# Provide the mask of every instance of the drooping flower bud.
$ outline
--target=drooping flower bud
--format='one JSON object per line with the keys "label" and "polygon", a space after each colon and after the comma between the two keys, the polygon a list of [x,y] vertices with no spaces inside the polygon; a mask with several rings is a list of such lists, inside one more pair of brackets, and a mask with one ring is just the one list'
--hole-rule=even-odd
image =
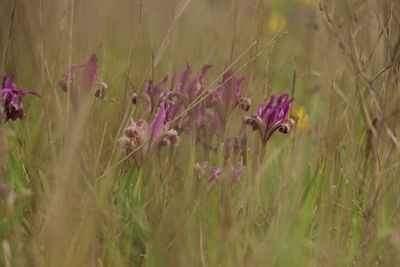
{"label": "drooping flower bud", "polygon": [[137,104],[137,95],[138,94],[134,93],[131,100],[132,104],[135,105]]}
{"label": "drooping flower bud", "polygon": [[130,147],[131,140],[128,137],[124,136],[118,139],[118,143],[121,149],[127,151]]}
{"label": "drooping flower bud", "polygon": [[133,126],[129,127],[128,127],[124,129],[123,133],[126,137],[131,138],[138,137],[139,135],[139,131],[137,127],[131,127]]}

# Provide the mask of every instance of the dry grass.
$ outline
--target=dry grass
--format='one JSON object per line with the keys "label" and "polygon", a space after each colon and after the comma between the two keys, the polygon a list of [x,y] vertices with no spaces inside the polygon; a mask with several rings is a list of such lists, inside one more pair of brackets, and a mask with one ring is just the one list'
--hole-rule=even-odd
{"label": "dry grass", "polygon": [[[400,203],[398,115],[400,108],[399,68],[400,64],[400,4],[395,0],[317,1],[296,0],[254,1],[236,0],[102,1],[46,0],[28,1],[2,0],[0,14],[0,72],[14,73],[17,85],[38,90],[43,97],[24,99],[25,120],[5,123],[0,128],[0,266],[377,266],[400,266]],[[264,160],[259,164],[260,147],[258,134],[247,129],[247,170],[239,182],[229,189],[228,176],[225,172],[212,188],[199,181],[193,173],[193,163],[204,161],[210,154],[213,161],[222,162],[222,155],[182,138],[180,146],[174,150],[164,149],[154,155],[142,170],[143,183],[141,199],[133,194],[139,172],[133,160],[118,149],[117,140],[133,115],[136,119],[145,107],[140,101],[135,107],[131,103],[132,93],[139,93],[148,79],[160,80],[184,69],[187,60],[197,73],[206,62],[214,65],[206,77],[207,88],[214,89],[225,69],[231,68],[248,77],[244,85],[244,94],[252,99],[251,112],[272,93],[292,92],[296,98],[294,108],[304,107],[310,118],[309,130],[294,129],[289,135],[274,135],[268,144]],[[93,51],[99,56],[99,77],[110,85],[105,100],[89,97],[83,99],[79,108],[74,107],[67,94],[57,87],[65,68],[73,63],[85,62]],[[225,136],[238,136],[245,112],[236,109]],[[269,31],[268,20],[276,12],[286,18],[286,28],[278,33]],[[211,146],[222,148],[215,141]]]}

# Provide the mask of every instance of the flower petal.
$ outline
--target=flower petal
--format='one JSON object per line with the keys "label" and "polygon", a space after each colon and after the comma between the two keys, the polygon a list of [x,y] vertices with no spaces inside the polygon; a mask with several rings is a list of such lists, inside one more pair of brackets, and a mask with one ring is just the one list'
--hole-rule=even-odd
{"label": "flower petal", "polygon": [[243,166],[243,167],[237,170],[235,170],[234,175],[235,180],[238,181],[243,173],[245,172],[246,168],[246,166]]}
{"label": "flower petal", "polygon": [[179,81],[177,87],[177,91],[183,92],[184,87],[187,82],[187,81],[189,77],[192,72],[192,69],[188,61],[187,63],[186,70],[185,70],[181,73]]}
{"label": "flower petal", "polygon": [[95,84],[98,77],[98,73],[97,71],[98,67],[97,62],[97,55],[94,53],[86,64],[84,64],[83,68],[80,74],[79,75],[79,83],[80,87],[86,90],[89,90],[94,87]]}
{"label": "flower petal", "polygon": [[216,166],[212,166],[214,167],[211,167],[210,172],[210,176],[208,182],[210,183],[214,181],[221,173],[221,168]]}
{"label": "flower petal", "polygon": [[164,120],[165,118],[165,110],[164,103],[162,103],[158,108],[155,116],[153,121],[152,122],[150,127],[151,137],[152,139],[156,139],[162,135],[164,134],[165,130]]}

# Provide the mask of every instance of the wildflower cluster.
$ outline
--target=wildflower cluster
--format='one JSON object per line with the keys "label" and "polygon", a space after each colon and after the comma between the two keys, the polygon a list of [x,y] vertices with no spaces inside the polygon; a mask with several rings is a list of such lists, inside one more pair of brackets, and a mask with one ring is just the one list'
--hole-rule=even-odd
{"label": "wildflower cluster", "polygon": [[[236,108],[249,111],[251,104],[251,100],[242,96],[242,87],[245,76],[235,77],[231,69],[223,74],[222,80],[215,89],[211,90],[205,86],[204,79],[211,65],[204,65],[199,75],[191,77],[192,69],[188,63],[186,69],[180,73],[179,78],[175,74],[168,85],[168,76],[155,86],[151,80],[144,86],[140,98],[135,94],[132,101],[135,105],[140,100],[147,106],[138,120],[131,119],[131,125],[123,130],[123,136],[119,139],[119,143],[124,151],[132,156],[139,168],[148,160],[151,154],[158,147],[178,146],[183,133],[192,143],[201,140],[204,135],[209,146],[214,136],[222,144],[224,159],[223,166],[211,166],[208,160],[202,163],[196,163],[193,168],[200,180],[208,173],[208,182],[213,183],[223,171],[232,177],[232,183],[240,179],[246,168],[246,149],[247,145],[243,137],[225,137],[227,124]],[[290,103],[295,100],[285,93],[277,98],[277,103],[275,104],[275,96],[271,95],[271,100],[267,103],[261,103],[258,107],[255,115],[245,118],[245,124],[250,125],[253,130],[259,130],[264,145],[278,128],[282,133],[288,133],[295,120],[289,119]]]}
{"label": "wildflower cluster", "polygon": [[[238,180],[246,169],[246,151],[247,147],[245,130],[242,126],[241,136],[227,137],[227,128],[232,114],[238,108],[246,112],[250,110],[251,102],[249,98],[243,97],[242,88],[246,76],[236,77],[231,69],[226,71],[216,88],[212,89],[207,88],[204,81],[207,72],[213,65],[205,64],[198,75],[192,76],[192,68],[188,62],[186,68],[178,75],[174,75],[169,82],[168,76],[154,86],[152,80],[148,81],[143,88],[140,99],[135,94],[131,101],[135,104],[139,101],[145,103],[145,109],[141,116],[136,120],[132,118],[130,126],[124,129],[122,137],[118,141],[123,150],[133,158],[139,168],[148,161],[153,152],[161,147],[178,146],[182,135],[186,136],[191,144],[202,141],[207,150],[217,152],[222,150],[223,159],[214,167],[208,163],[212,161],[209,155],[207,161],[195,164],[194,169],[199,179],[203,178],[206,172],[210,173],[208,183],[214,182],[222,173],[226,173],[232,177],[232,183]],[[249,116],[244,119],[244,124],[251,126],[252,130],[258,130],[264,147],[276,129],[283,133],[288,133],[298,118],[289,115],[292,101],[288,94],[283,94],[276,98],[273,94],[269,102],[259,104],[254,115]],[[96,54],[92,54],[88,62],[83,64],[70,66],[59,82],[60,87],[65,91],[70,90],[71,101],[77,105],[81,97],[87,95],[92,89],[96,88],[95,97],[105,98],[106,83],[98,82],[98,67]],[[8,77],[4,75],[1,94],[2,98],[1,112],[6,121],[24,118],[25,114],[23,110],[22,99],[26,94],[41,95],[33,90],[17,89],[16,85],[12,82],[13,76]],[[213,138],[217,138],[217,149],[211,148]]]}
{"label": "wildflower cluster", "polygon": [[149,125],[147,121],[141,119],[136,122],[132,119],[131,126],[124,129],[124,136],[118,140],[123,149],[129,153],[132,152],[136,162],[139,166],[147,160],[153,150],[158,146],[168,147],[169,145],[178,146],[180,141],[179,137],[176,131],[172,129],[170,129],[169,124],[164,122],[166,116],[165,105],[163,102],[159,107],[152,123]]}
{"label": "wildflower cluster", "polygon": [[[73,103],[77,103],[80,97],[86,95],[91,89],[96,88],[95,96],[103,99],[105,96],[105,91],[107,87],[107,84],[103,82],[97,82],[98,74],[97,56],[94,52],[91,56],[88,62],[80,65],[73,65],[66,69],[66,72],[59,82],[59,86],[65,91],[70,90]],[[3,76],[1,92],[1,101],[0,112],[2,115],[2,121],[21,119],[25,118],[25,113],[23,109],[22,100],[26,94],[32,94],[40,97],[40,94],[34,90],[25,91],[24,88],[17,89],[16,85],[13,82],[13,74],[9,78],[5,73]]]}
{"label": "wildflower cluster", "polygon": [[[192,76],[193,70],[188,62],[186,68],[178,75],[174,74],[170,80],[167,75],[161,82],[154,85],[152,79],[147,82],[138,97],[135,93],[132,99],[133,104],[143,103],[145,107],[140,117],[136,119],[132,118],[129,126],[125,128],[118,142],[127,155],[133,159],[140,170],[150,158],[153,153],[164,147],[178,147],[182,137],[186,138],[191,145],[202,144],[207,152],[202,154],[203,163],[196,162],[196,155],[190,164],[200,181],[206,181],[210,186],[223,174],[229,177],[231,186],[240,179],[241,175],[246,171],[247,159],[247,131],[245,126],[249,125],[253,131],[259,131],[264,149],[266,144],[274,132],[278,130],[283,133],[288,133],[295,123],[301,125],[306,130],[308,126],[308,117],[304,116],[302,109],[297,113],[291,110],[291,103],[295,100],[285,93],[277,97],[272,94],[269,102],[260,103],[256,109],[255,115],[245,117],[239,136],[228,136],[229,125],[236,119],[232,114],[238,109],[248,112],[251,107],[251,99],[243,96],[242,89],[246,76],[236,77],[231,69],[222,74],[222,79],[215,88],[207,88],[204,79],[212,65],[207,64],[203,66],[199,74]],[[97,56],[94,52],[86,63],[68,67],[58,85],[65,91],[69,91],[70,100],[75,107],[82,105],[81,98],[87,96],[91,90],[96,89],[94,96],[104,99],[107,86],[104,82],[98,82],[98,69]],[[5,121],[25,118],[21,99],[27,94],[41,95],[33,90],[26,91],[22,88],[18,89],[12,80],[13,76],[8,77],[4,74],[2,83],[0,111]],[[136,194],[140,195],[141,174],[135,189]]]}

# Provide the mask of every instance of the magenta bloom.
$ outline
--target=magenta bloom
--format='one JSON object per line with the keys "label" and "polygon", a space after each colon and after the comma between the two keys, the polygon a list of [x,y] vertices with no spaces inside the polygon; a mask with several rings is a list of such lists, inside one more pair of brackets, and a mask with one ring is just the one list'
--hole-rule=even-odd
{"label": "magenta bloom", "polygon": [[[192,72],[192,69],[189,63],[187,63],[187,67],[180,75],[179,80],[173,92],[171,92],[170,97],[177,96],[177,102],[176,100],[169,110],[170,118],[171,120],[174,115],[175,117],[178,115],[198,98],[201,93],[206,90],[203,80],[206,74],[208,69],[212,67],[212,65],[208,64],[203,65],[200,75],[189,78]],[[194,125],[199,126],[204,122],[205,112],[205,107],[203,102],[188,111],[188,115],[184,116],[180,118],[178,123],[180,127],[184,127],[192,121]]]}
{"label": "magenta bloom", "polygon": [[26,91],[23,88],[17,89],[16,85],[12,82],[13,76],[12,74],[8,79],[4,73],[2,84],[1,95],[2,99],[1,112],[4,113],[5,119],[6,122],[10,119],[14,120],[18,119],[23,119],[25,116],[25,112],[23,111],[22,98],[27,94],[32,94],[40,97],[40,94],[34,90],[30,90]]}
{"label": "magenta bloom", "polygon": [[214,181],[215,181],[216,178],[220,176],[221,172],[221,168],[216,166],[212,166],[210,170],[210,174],[208,182],[210,183]]}
{"label": "magenta bloom", "polygon": [[[65,70],[66,72],[63,77],[59,82],[60,87],[65,91],[70,87],[72,97],[77,98],[81,94],[83,95],[87,93],[96,86],[100,88],[96,91],[95,95],[100,98],[104,98],[105,94],[106,84],[102,82],[97,82],[98,72],[97,56],[94,52],[87,63],[78,65],[73,65]],[[76,72],[81,69],[79,73]]]}
{"label": "magenta bloom", "polygon": [[246,166],[243,166],[243,167],[234,171],[234,177],[235,181],[241,180],[240,179],[241,175],[246,171]]}
{"label": "magenta bloom", "polygon": [[166,116],[165,121],[170,123],[170,127],[179,131],[183,130],[193,122],[197,126],[201,125],[204,121],[205,111],[205,107],[203,103],[193,108],[186,114],[175,120],[175,118],[183,112],[202,92],[206,90],[203,79],[207,71],[212,65],[207,64],[203,66],[200,74],[191,78],[190,77],[192,73],[192,69],[189,63],[187,63],[186,69],[182,71],[176,84],[175,85],[176,75],[172,77],[169,89],[166,86],[169,77],[165,77],[159,84],[153,86],[153,81],[149,81],[145,86],[143,90],[144,99],[148,102],[146,113],[150,114],[160,103],[165,103]]}
{"label": "magenta bloom", "polygon": [[[197,163],[194,166],[194,168],[195,172],[199,179],[203,179],[203,178],[205,175],[209,162],[207,161],[206,161],[201,164]],[[220,167],[216,166],[212,166],[209,171],[209,176],[208,183],[210,183],[216,180],[216,178],[220,176],[222,170]]]}
{"label": "magenta bloom", "polygon": [[136,122],[132,120],[131,126],[124,129],[123,137],[118,140],[122,148],[128,153],[133,152],[133,156],[138,166],[141,166],[149,158],[151,154],[157,147],[162,146],[166,147],[170,145],[178,146],[180,141],[178,134],[175,130],[170,129],[169,124],[165,124],[164,122],[166,114],[164,104],[162,103],[157,110],[157,112],[150,126],[145,120]]}
{"label": "magenta bloom", "polygon": [[207,131],[207,136],[210,141],[215,134],[216,136],[221,127],[221,123],[218,115],[214,113],[212,114],[208,114]]}
{"label": "magenta bloom", "polygon": [[239,78],[233,76],[233,70],[229,70],[224,73],[222,82],[220,87],[213,93],[212,98],[212,103],[217,115],[218,115],[222,125],[225,125],[227,122],[229,117],[237,106],[238,107],[248,112],[251,102],[249,98],[242,98],[242,83],[247,77],[243,76]]}
{"label": "magenta bloom", "polygon": [[282,94],[277,98],[276,105],[274,105],[275,100],[275,96],[271,94],[271,100],[267,103],[262,103],[257,107],[256,114],[252,116],[245,118],[245,123],[250,125],[252,128],[252,130],[259,130],[260,135],[264,145],[269,139],[274,132],[279,129],[283,133],[288,133],[291,127],[295,122],[291,119],[288,120],[288,116],[290,109],[290,105],[294,98],[289,98],[289,94]]}
{"label": "magenta bloom", "polygon": [[153,81],[151,80],[147,83],[143,89],[143,95],[144,99],[148,102],[148,106],[146,111],[149,115],[156,108],[158,104],[160,104],[167,94],[168,93],[168,89],[164,87],[168,80],[168,76],[166,76],[160,83],[154,86],[153,85]]}
{"label": "magenta bloom", "polygon": [[[205,175],[208,164],[208,161],[206,161],[201,164],[197,163],[194,166],[194,168],[195,172],[199,179],[203,179],[204,175]],[[213,183],[221,174],[222,170],[223,169],[217,166],[212,166],[209,171],[209,176],[208,183]],[[246,168],[246,165],[241,168],[236,170],[232,169],[231,172],[232,180],[232,184],[240,179],[241,175],[245,172]]]}
{"label": "magenta bloom", "polygon": [[206,74],[208,69],[213,66],[209,64],[205,64],[202,68],[200,75],[194,77],[190,79],[189,78],[192,72],[192,68],[188,62],[186,69],[180,74],[180,78],[177,84],[175,91],[181,101],[186,107],[196,99],[199,95],[201,93],[206,89],[203,80]]}

